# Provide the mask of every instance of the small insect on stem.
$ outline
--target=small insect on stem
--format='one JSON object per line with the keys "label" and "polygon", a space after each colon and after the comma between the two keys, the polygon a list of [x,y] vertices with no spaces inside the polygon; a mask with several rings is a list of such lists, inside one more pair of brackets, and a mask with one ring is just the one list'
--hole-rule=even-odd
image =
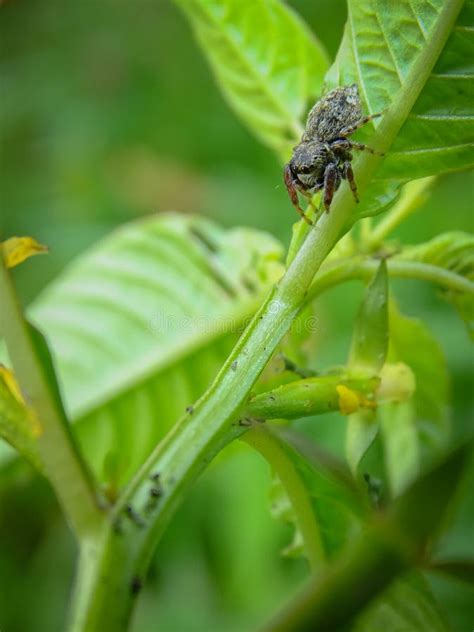
{"label": "small insect on stem", "polygon": [[125,513],[130,520],[138,526],[141,527],[145,526],[145,523],[141,516],[136,512],[134,510],[130,504],[127,504],[124,509]]}
{"label": "small insect on stem", "polygon": [[366,116],[362,115],[361,105],[357,83],[350,86],[336,88],[320,99],[309,112],[304,132],[301,141],[294,149],[291,159],[284,168],[284,181],[292,204],[303,219],[309,224],[313,223],[305,214],[299,205],[298,193],[307,198],[312,206],[312,196],[318,191],[322,190],[324,208],[329,211],[333,197],[343,180],[347,180],[356,202],[359,202],[356,184],[351,163],[353,159],[352,150],[382,154],[362,143],[352,141],[347,138],[368,122],[381,115],[380,113]]}

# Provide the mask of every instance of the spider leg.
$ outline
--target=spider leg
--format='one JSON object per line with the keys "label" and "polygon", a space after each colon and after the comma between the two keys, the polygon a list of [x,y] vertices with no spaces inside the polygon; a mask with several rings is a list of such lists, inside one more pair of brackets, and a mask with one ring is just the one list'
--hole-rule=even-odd
{"label": "spider leg", "polygon": [[331,150],[346,150],[355,149],[361,151],[367,151],[370,153],[380,155],[384,155],[383,153],[376,150],[370,147],[363,143],[352,141],[348,139],[339,139],[332,142],[331,145]]}
{"label": "spider leg", "polygon": [[343,164],[342,177],[345,179],[347,179],[355,200],[358,204],[359,200],[357,190],[357,186],[354,177],[354,175],[351,163],[347,161]]}
{"label": "spider leg", "polygon": [[312,226],[313,222],[309,219],[301,208],[299,204],[298,195],[299,186],[297,181],[294,177],[291,171],[289,164],[286,164],[284,171],[284,181],[291,201],[295,209],[298,213],[304,220],[308,224]]}
{"label": "spider leg", "polygon": [[327,164],[324,174],[324,206],[327,212],[329,212],[330,207],[334,194],[338,187],[340,183],[340,176],[337,167],[334,163]]}
{"label": "spider leg", "polygon": [[345,128],[340,132],[340,136],[344,137],[352,134],[358,129],[370,121],[381,116],[384,113],[382,112],[366,116],[360,119],[355,123]]}
{"label": "spider leg", "polygon": [[374,149],[370,147],[363,143],[351,141],[348,140],[349,146],[351,148],[356,149],[360,151],[367,151],[370,153],[378,155],[384,155],[384,153]]}
{"label": "spider leg", "polygon": [[339,139],[332,142],[331,142],[330,146],[330,150],[333,152],[346,151],[350,150],[351,146],[351,141],[350,141],[346,139]]}
{"label": "spider leg", "polygon": [[313,196],[317,190],[318,191],[321,187],[322,189],[322,185],[308,191],[302,190],[300,188],[300,193],[307,199],[310,206],[312,210],[316,212],[316,208],[313,202]]}

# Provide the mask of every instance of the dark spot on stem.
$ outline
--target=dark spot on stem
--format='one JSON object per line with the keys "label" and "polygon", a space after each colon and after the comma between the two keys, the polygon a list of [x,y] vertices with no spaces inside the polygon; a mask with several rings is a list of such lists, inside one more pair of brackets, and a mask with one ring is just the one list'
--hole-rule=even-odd
{"label": "dark spot on stem", "polygon": [[132,595],[136,595],[141,591],[143,583],[142,582],[141,578],[138,576],[134,576],[131,582],[130,587],[130,588]]}
{"label": "dark spot on stem", "polygon": [[145,526],[145,523],[138,513],[135,512],[130,504],[125,505],[125,512],[132,522],[134,522],[137,526],[141,527]]}

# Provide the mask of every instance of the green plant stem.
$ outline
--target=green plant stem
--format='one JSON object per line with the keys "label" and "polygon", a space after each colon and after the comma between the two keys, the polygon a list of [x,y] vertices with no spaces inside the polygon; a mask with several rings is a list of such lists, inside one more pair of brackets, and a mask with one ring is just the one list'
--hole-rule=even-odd
{"label": "green plant stem", "polygon": [[[467,279],[455,273],[435,265],[420,262],[404,261],[393,259],[389,259],[386,266],[390,277],[429,281],[447,290],[474,295],[474,283]],[[349,280],[367,280],[371,278],[379,265],[379,261],[374,259],[368,259],[361,257],[353,257],[329,264],[322,269],[315,279],[307,295],[307,301],[311,301],[329,288]]]}
{"label": "green plant stem", "polygon": [[139,580],[133,569],[134,556],[133,551],[133,540],[116,531],[107,522],[95,538],[81,543],[80,553],[72,602],[74,606],[70,615],[69,631],[91,632],[96,631],[119,632],[127,629],[132,608],[144,580]]}
{"label": "green plant stem", "polygon": [[381,382],[374,372],[374,376],[357,377],[346,375],[331,375],[307,378],[291,382],[252,397],[247,404],[245,410],[245,417],[263,419],[296,419],[306,416],[311,416],[341,410],[341,396],[338,388],[343,386],[359,398],[359,402],[363,402],[368,397],[373,397],[376,389]]}
{"label": "green plant stem", "polygon": [[5,338],[16,375],[26,401],[36,412],[44,431],[38,439],[39,454],[47,476],[55,491],[74,532],[78,538],[86,538],[95,533],[103,518],[103,512],[99,509],[98,498],[92,476],[84,461],[72,434],[63,411],[59,407],[45,364],[32,338],[32,332],[24,317],[9,274],[5,266],[0,256],[0,296],[1,300],[0,321],[0,334]]}
{"label": "green plant stem", "polygon": [[243,440],[260,453],[270,465],[279,478],[294,509],[298,527],[301,534],[310,566],[313,572],[320,572],[326,563],[326,557],[323,545],[321,533],[311,505],[311,501],[306,488],[294,466],[280,446],[276,438],[269,433],[264,427],[253,426],[250,430],[243,435]]}
{"label": "green plant stem", "polygon": [[[129,599],[130,586],[135,578],[143,579],[154,548],[167,523],[180,500],[207,464],[224,445],[244,431],[235,423],[253,385],[302,306],[315,274],[339,238],[356,204],[348,187],[341,187],[335,197],[330,212],[323,215],[297,252],[285,275],[254,317],[211,386],[195,406],[192,412],[181,419],[153,452],[121,496],[113,512],[113,519],[122,524],[122,537],[134,544],[123,549],[128,551],[127,563],[117,566],[111,556],[109,567],[106,558],[99,558],[95,571],[88,574],[88,600],[81,601],[81,608],[93,614],[78,619],[82,624],[73,628],[75,632],[114,632],[123,628],[112,628],[107,617],[112,608],[110,600]],[[462,4],[462,0],[452,0],[443,8],[434,32],[406,78],[406,87],[397,94],[378,127],[373,140],[373,145],[385,152],[389,148],[414,104],[442,49]],[[362,193],[380,163],[380,156],[368,154],[359,156],[355,168],[359,188]],[[163,493],[151,508],[152,477],[159,475]],[[130,519],[123,519],[128,507],[143,518],[138,525]],[[105,592],[99,589],[107,577],[109,590]],[[83,594],[79,587],[76,594]]]}

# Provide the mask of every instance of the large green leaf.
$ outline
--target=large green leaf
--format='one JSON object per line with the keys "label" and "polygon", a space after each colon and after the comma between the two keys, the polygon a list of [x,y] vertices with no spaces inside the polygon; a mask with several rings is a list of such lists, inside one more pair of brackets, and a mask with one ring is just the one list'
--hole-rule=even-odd
{"label": "large green leaf", "polygon": [[278,0],[176,0],[190,21],[199,42],[210,63],[222,90],[230,105],[258,138],[282,155],[286,155],[291,145],[298,141],[302,131],[302,121],[308,108],[320,94],[323,79],[328,63],[325,51],[303,22],[291,9]]}
{"label": "large green leaf", "polygon": [[71,418],[81,422],[76,426],[86,454],[100,477],[107,456],[107,469],[113,469],[116,480],[123,481],[140,463],[175,420],[200,396],[216,373],[246,320],[251,316],[269,287],[281,273],[281,247],[272,237],[249,229],[222,230],[206,220],[169,214],[155,217],[125,226],[75,261],[35,302],[29,316],[47,336],[56,362],[66,405]]}
{"label": "large green leaf", "polygon": [[[474,133],[474,102],[472,98],[474,73],[474,2],[467,0],[459,15],[455,26],[430,76],[374,179],[364,195],[357,217],[373,214],[381,210],[389,198],[394,196],[400,183],[415,178],[468,168],[473,165]],[[337,58],[327,77],[327,88],[357,82],[367,113],[383,112],[400,94],[411,92],[413,78],[410,72],[435,37],[441,13],[450,4],[450,0],[401,0],[395,3],[384,0],[348,0],[348,21]],[[371,132],[369,125],[359,132],[361,140],[369,139]],[[383,203],[376,204],[377,199]]]}

